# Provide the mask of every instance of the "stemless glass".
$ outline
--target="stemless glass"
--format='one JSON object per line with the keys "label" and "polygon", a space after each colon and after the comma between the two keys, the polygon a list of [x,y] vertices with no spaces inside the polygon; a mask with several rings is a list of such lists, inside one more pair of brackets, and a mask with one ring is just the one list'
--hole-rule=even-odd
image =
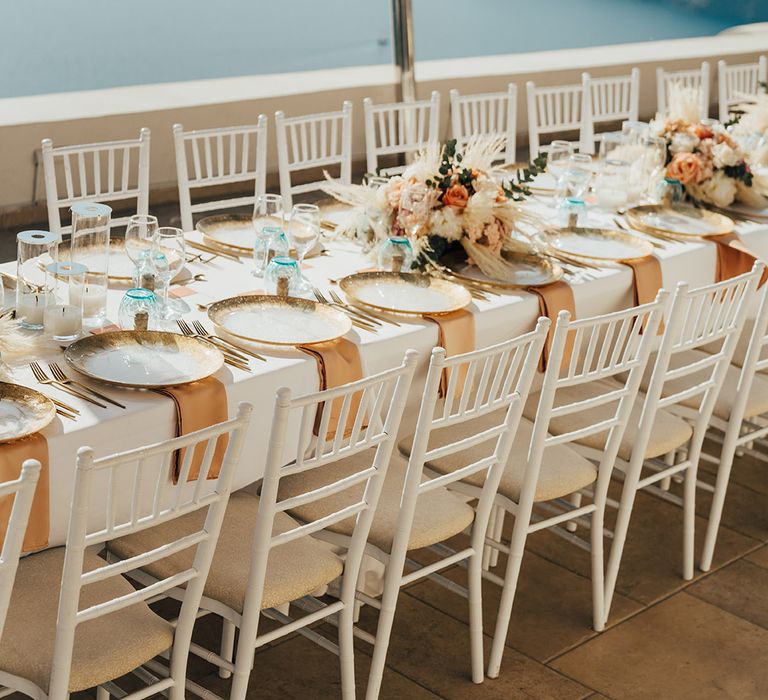
{"label": "stemless glass", "polygon": [[278,256],[271,259],[265,271],[264,278],[264,285],[267,293],[280,296],[299,296],[300,270],[297,261],[289,257]]}
{"label": "stemless glass", "polygon": [[186,257],[186,243],[182,229],[173,227],[160,227],[157,231],[152,259],[156,277],[162,284],[162,299],[158,315],[161,320],[179,320],[188,309],[185,303],[169,298],[169,289],[171,280],[178,274],[184,265]]}
{"label": "stemless glass", "polygon": [[380,248],[378,256],[378,265],[381,269],[394,272],[406,272],[410,271],[414,258],[413,249],[409,240],[404,237],[390,237]]}
{"label": "stemless glass", "polygon": [[308,204],[295,204],[292,209],[290,221],[288,227],[288,238],[297,255],[299,270],[299,277],[297,285],[297,292],[303,293],[311,290],[311,286],[302,273],[301,268],[305,256],[316,244],[320,237],[320,210],[316,205]]}
{"label": "stemless glass", "polygon": [[255,233],[254,250],[254,272],[255,276],[261,276],[269,260],[267,254],[271,234],[267,235],[265,231],[276,228],[284,229],[284,206],[282,196],[277,194],[264,194],[258,196],[254,208],[252,220]]}
{"label": "stemless glass", "polygon": [[427,225],[429,219],[432,200],[428,186],[418,183],[414,183],[404,186],[401,193],[398,215],[398,221],[403,230],[408,234],[411,239],[415,239]]}
{"label": "stemless glass", "polygon": [[125,247],[126,253],[133,263],[138,266],[141,260],[149,255],[153,246],[156,233],[158,229],[158,221],[156,217],[151,215],[137,215],[130,216],[130,218],[125,234]]}
{"label": "stemless glass", "polygon": [[118,321],[121,328],[125,330],[134,330],[143,331],[156,329],[157,309],[157,301],[154,293],[146,289],[140,288],[134,288],[127,290],[121,301],[118,313]]}
{"label": "stemless glass", "polygon": [[550,143],[548,151],[547,162],[547,171],[552,174],[556,181],[563,173],[567,167],[568,161],[573,152],[573,146],[570,142],[562,140],[555,140]]}
{"label": "stemless glass", "polygon": [[626,206],[628,199],[630,163],[620,160],[610,159],[605,161],[601,171],[596,178],[595,189],[597,200],[597,206],[602,209],[615,210]]}

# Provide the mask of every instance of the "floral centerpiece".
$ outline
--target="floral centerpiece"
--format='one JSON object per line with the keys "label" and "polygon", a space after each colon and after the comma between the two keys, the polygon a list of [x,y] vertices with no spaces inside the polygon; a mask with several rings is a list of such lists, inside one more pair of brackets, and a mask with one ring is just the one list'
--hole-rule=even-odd
{"label": "floral centerpiece", "polygon": [[762,207],[768,205],[768,179],[761,175],[756,176],[749,162],[749,154],[744,151],[736,138],[729,133],[725,125],[708,121],[704,123],[698,118],[698,99],[696,91],[689,88],[679,88],[670,95],[670,110],[666,118],[659,118],[650,124],[652,132],[666,141],[667,149],[665,176],[680,181],[691,199],[721,207],[727,207],[735,201],[743,202],[751,206]]}
{"label": "floral centerpiece", "polygon": [[493,137],[475,137],[459,152],[455,140],[427,146],[401,174],[390,178],[378,188],[361,185],[343,185],[330,181],[323,189],[338,200],[355,208],[359,213],[340,234],[360,238],[368,231],[374,231],[375,243],[380,244],[389,236],[407,235],[414,248],[416,268],[439,265],[439,259],[448,251],[463,250],[471,263],[476,265],[488,276],[504,280],[509,266],[504,255],[531,250],[528,243],[512,236],[516,223],[527,219],[531,224],[536,220],[517,205],[530,194],[527,184],[544,169],[546,161],[543,157],[504,180],[504,171],[493,166],[505,147],[504,139]]}

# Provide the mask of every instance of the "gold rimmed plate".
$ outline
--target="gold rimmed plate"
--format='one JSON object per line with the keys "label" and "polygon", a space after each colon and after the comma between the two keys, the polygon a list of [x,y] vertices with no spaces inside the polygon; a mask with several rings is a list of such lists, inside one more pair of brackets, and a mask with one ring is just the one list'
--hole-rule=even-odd
{"label": "gold rimmed plate", "polygon": [[215,373],[222,367],[224,360],[222,353],[210,343],[194,338],[173,333],[154,331],[120,331],[85,337],[69,345],[65,352],[65,359],[72,368],[87,377],[118,386],[150,389],[186,384],[203,379]]}
{"label": "gold rimmed plate", "polygon": [[641,231],[684,237],[702,237],[722,235],[732,233],[734,229],[734,220],[724,215],[710,210],[687,206],[669,207],[665,205],[641,205],[627,209],[626,216],[631,226]]}
{"label": "gold rimmed plate", "polygon": [[[126,252],[125,242],[124,238],[110,238],[108,278],[118,282],[132,282],[136,266]],[[62,262],[67,262],[71,259],[70,246],[67,242],[59,247],[59,257]],[[88,266],[90,255],[87,249],[77,255],[77,260]],[[101,266],[101,251],[94,251],[92,257],[99,260],[98,266]],[[147,250],[151,249],[151,243],[147,243]]]}
{"label": "gold rimmed plate", "polygon": [[713,207],[714,210],[726,215],[732,215],[737,218],[752,220],[763,223],[768,221],[768,206],[760,208],[752,206],[739,202],[734,202],[726,208]]}
{"label": "gold rimmed plate", "polygon": [[16,440],[38,432],[46,427],[54,418],[56,414],[56,408],[52,401],[41,393],[27,387],[10,383],[0,382],[0,443]]}
{"label": "gold rimmed plate", "polygon": [[208,316],[218,328],[231,336],[252,342],[285,346],[312,344],[335,340],[345,335],[352,328],[352,321],[346,314],[328,305],[301,298],[266,295],[245,295],[216,302],[208,308]]}
{"label": "gold rimmed plate", "polygon": [[417,273],[363,272],[351,275],[339,280],[339,286],[349,299],[357,303],[379,310],[410,315],[433,314],[447,314],[463,308],[471,303],[471,296],[469,291],[461,285],[447,280]]}
{"label": "gold rimmed plate", "polygon": [[540,234],[540,239],[556,251],[564,255],[580,259],[598,260],[616,262],[645,257],[653,253],[653,246],[651,242],[625,232],[617,230],[582,227],[551,229],[545,231]]}
{"label": "gold rimmed plate", "polygon": [[562,267],[550,258],[546,258],[532,253],[508,253],[504,255],[507,266],[507,276],[503,279],[490,277],[485,274],[476,266],[468,263],[465,254],[458,252],[444,256],[439,262],[444,265],[450,275],[460,281],[496,289],[517,289],[542,286],[553,283],[561,279],[564,273]]}

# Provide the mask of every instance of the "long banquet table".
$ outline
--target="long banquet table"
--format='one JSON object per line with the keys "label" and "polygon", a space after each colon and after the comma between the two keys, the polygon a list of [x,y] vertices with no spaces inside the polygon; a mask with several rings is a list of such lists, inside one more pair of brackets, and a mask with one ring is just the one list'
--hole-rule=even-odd
{"label": "long banquet table", "polygon": [[[48,386],[42,390],[75,406],[82,412],[76,423],[58,417],[44,432],[48,440],[50,459],[50,547],[65,543],[77,450],[87,444],[100,456],[173,437],[175,426],[173,402],[154,393],[104,386],[100,388],[128,407],[124,410],[117,407],[99,408]],[[217,375],[227,387],[230,416],[242,400],[254,404],[254,413],[233,487],[240,490],[261,478],[271,421],[275,389],[288,385],[297,395],[318,389],[316,362],[299,351],[263,349],[268,362],[251,361],[252,374],[225,365]],[[364,371],[371,374],[399,363],[407,349],[412,348],[420,352],[419,368],[404,424],[412,425],[430,352],[437,342],[437,326],[433,323],[402,317],[400,327],[385,325],[376,333],[353,329],[348,336],[360,345]],[[473,302],[477,348],[489,345],[531,330],[538,315],[538,298],[528,292],[516,291]],[[187,263],[190,274],[205,273],[207,281],[190,284],[196,293],[184,298],[193,309],[187,319],[200,319],[210,328],[205,312],[196,309],[196,303],[204,303],[259,289],[261,280],[253,276],[251,261],[244,257],[242,264],[220,258],[209,264]],[[632,274],[628,266],[589,272],[589,278],[572,282],[578,318],[628,307],[632,302]],[[655,252],[661,261],[664,287],[671,290],[682,280],[695,287],[714,281],[716,253],[714,244],[696,240],[665,244],[666,248]],[[350,241],[334,241],[326,244],[330,254],[309,259],[305,273],[321,290],[330,288],[329,281],[371,266],[371,261]],[[737,230],[751,250],[763,259],[768,259],[768,225],[742,224]],[[40,389],[27,365],[16,365],[13,380]],[[114,321],[124,288],[109,290],[108,317]],[[37,360],[63,362],[61,350],[52,344]],[[0,270],[15,273],[15,262],[0,265]],[[90,496],[97,503],[101,497],[98,488]],[[100,516],[98,508],[92,509],[95,522]]]}

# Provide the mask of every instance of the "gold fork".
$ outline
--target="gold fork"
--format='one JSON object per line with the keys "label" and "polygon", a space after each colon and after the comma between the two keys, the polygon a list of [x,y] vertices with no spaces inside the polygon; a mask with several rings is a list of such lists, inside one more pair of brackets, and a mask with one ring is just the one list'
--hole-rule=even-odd
{"label": "gold fork", "polygon": [[193,326],[198,334],[205,338],[221,344],[229,349],[233,353],[246,355],[262,361],[267,361],[267,359],[263,356],[246,348],[238,346],[231,342],[221,338],[207,331],[200,321],[194,319]]}
{"label": "gold fork", "polygon": [[29,366],[38,382],[42,384],[48,384],[100,407],[107,408],[106,404],[100,402],[72,387],[64,384],[54,379],[49,378],[43,369],[37,362],[31,362]]}
{"label": "gold fork", "polygon": [[[228,349],[218,346],[210,341],[209,339],[203,338],[202,339],[217,347],[224,357],[224,362],[229,365],[240,369],[247,372],[251,371],[246,360],[229,352]],[[182,333],[187,336],[192,337],[201,337],[190,328],[186,322],[182,320],[178,320],[177,323]]]}
{"label": "gold fork", "polygon": [[365,309],[365,310],[344,301],[335,290],[329,290],[329,294],[334,303],[372,323],[379,325],[385,323],[399,327],[401,324],[394,320]]}
{"label": "gold fork", "polygon": [[100,399],[123,409],[127,408],[126,406],[76,380],[74,380],[66,376],[63,371],[57,363],[53,362],[54,363],[48,363],[48,367],[54,378],[62,384],[75,386],[85,391],[89,392]]}
{"label": "gold fork", "polygon": [[332,301],[325,297],[318,288],[313,287],[313,293],[317,301],[322,304],[328,305],[332,307],[337,308],[346,314],[352,322],[353,326],[372,332],[376,332],[383,324],[373,317],[369,317],[357,311],[337,302]]}

